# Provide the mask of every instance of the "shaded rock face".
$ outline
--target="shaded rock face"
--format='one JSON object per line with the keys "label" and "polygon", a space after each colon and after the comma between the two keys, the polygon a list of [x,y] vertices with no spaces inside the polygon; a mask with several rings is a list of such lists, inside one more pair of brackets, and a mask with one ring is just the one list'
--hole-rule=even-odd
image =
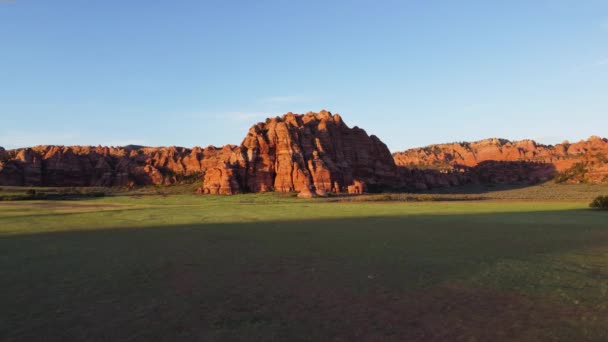
{"label": "shaded rock face", "polygon": [[365,183],[364,183],[360,181],[355,181],[353,184],[348,186],[347,189],[348,193],[351,194],[361,194],[365,192],[366,190],[366,188]]}
{"label": "shaded rock face", "polygon": [[557,173],[555,166],[549,163],[517,161],[484,161],[472,167],[459,166],[449,170],[443,170],[424,168],[424,169],[412,167],[399,167],[400,177],[404,185],[404,190],[417,191],[426,190],[434,188],[442,188],[472,184],[535,184],[549,180],[555,177]]}
{"label": "shaded rock face", "polygon": [[202,161],[205,151],[199,148],[189,149],[174,147],[161,148],[64,146],[36,146],[36,147],[5,151],[0,161],[0,185],[31,186],[116,186],[162,184],[173,184],[187,177],[195,177],[205,171],[205,167]]}
{"label": "shaded rock face", "polygon": [[41,157],[30,148],[16,151],[3,151],[0,155],[0,185],[22,185],[26,184],[31,185],[43,185],[41,178],[41,167],[42,169]]}
{"label": "shaded rock face", "polygon": [[[564,180],[568,182],[579,182],[600,183],[608,181],[608,139],[595,137],[572,144],[566,142],[555,146],[539,144],[532,140],[513,141],[502,139],[490,139],[469,143],[458,143],[434,145],[423,148],[412,149],[394,154],[395,163],[400,167],[403,180],[409,184],[413,183],[408,177],[416,178],[413,182],[420,181],[420,173],[425,173],[426,177],[435,178],[426,185],[448,186],[448,184],[477,183],[537,182],[553,178],[572,169],[584,170]],[[424,187],[421,182],[418,187]]]}

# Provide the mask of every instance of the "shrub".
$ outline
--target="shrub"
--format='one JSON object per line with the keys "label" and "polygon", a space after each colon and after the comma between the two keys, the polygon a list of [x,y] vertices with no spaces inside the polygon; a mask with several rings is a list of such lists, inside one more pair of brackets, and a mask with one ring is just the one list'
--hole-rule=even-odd
{"label": "shrub", "polygon": [[590,204],[590,207],[599,209],[608,210],[608,195],[606,196],[599,196],[594,199]]}
{"label": "shrub", "polygon": [[595,156],[598,160],[599,161],[603,163],[608,163],[608,156],[604,153],[597,153]]}
{"label": "shrub", "polygon": [[194,173],[185,174],[181,173],[175,174],[175,178],[177,183],[184,184],[192,184],[200,181],[204,178],[204,174],[201,172],[192,172]]}
{"label": "shrub", "polygon": [[35,196],[36,194],[36,190],[34,189],[30,189],[26,190],[26,195],[31,196]]}
{"label": "shrub", "polygon": [[562,183],[572,181],[576,181],[580,182],[584,180],[584,177],[588,170],[586,168],[584,163],[576,163],[570,168],[556,175],[555,179],[554,179],[556,183]]}

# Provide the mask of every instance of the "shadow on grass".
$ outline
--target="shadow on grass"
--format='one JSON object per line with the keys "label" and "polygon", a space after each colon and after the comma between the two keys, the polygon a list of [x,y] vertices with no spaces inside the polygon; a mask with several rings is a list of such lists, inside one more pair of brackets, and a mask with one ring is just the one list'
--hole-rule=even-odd
{"label": "shadow on grass", "polygon": [[0,336],[22,340],[164,340],[187,339],[220,340],[451,340],[474,337],[480,340],[547,339],[556,334],[577,339],[585,331],[593,337],[606,337],[593,328],[605,320],[578,322],[574,314],[587,314],[549,302],[539,302],[525,295],[488,288],[472,288],[460,285],[481,269],[506,260],[535,261],[544,256],[602,247],[608,245],[608,230],[604,213],[579,210],[457,215],[423,215],[213,224],[173,225],[5,236],[0,239],[0,298],[4,317],[0,322]]}

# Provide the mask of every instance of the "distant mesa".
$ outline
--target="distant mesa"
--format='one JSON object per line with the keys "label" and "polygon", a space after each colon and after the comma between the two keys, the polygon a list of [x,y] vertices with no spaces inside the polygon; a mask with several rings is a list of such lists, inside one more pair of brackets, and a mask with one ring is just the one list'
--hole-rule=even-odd
{"label": "distant mesa", "polygon": [[59,146],[44,146],[7,150],[0,147],[0,185],[29,186],[109,186],[166,185],[188,182],[200,182],[199,194],[230,194],[267,191],[298,192],[300,197],[316,197],[339,192],[356,194],[366,192],[401,190],[423,190],[474,183],[535,183],[552,179],[571,183],[582,182],[597,183],[608,182],[608,140],[597,136],[575,143],[566,142],[553,146],[540,144],[532,140],[512,141],[496,138],[477,141],[432,145],[391,154],[386,145],[375,136],[369,135],[361,128],[347,126],[340,115],[323,110],[317,113],[297,114],[289,113],[253,125],[240,145],[213,146],[188,148],[178,147],[152,147],[129,145],[123,147]]}
{"label": "distant mesa", "polygon": [[146,146],[141,145],[137,145],[132,144],[124,146],[125,149],[130,150],[137,150],[145,148]]}

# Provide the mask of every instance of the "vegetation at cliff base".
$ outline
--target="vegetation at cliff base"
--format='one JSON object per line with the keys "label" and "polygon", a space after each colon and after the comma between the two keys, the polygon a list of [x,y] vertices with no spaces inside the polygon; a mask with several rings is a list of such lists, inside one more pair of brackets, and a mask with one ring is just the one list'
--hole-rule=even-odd
{"label": "vegetation at cliff base", "polygon": [[580,162],[575,164],[571,167],[557,174],[554,179],[555,182],[558,183],[575,182],[580,183],[584,182],[585,178],[585,174],[588,172],[587,168],[584,163]]}

